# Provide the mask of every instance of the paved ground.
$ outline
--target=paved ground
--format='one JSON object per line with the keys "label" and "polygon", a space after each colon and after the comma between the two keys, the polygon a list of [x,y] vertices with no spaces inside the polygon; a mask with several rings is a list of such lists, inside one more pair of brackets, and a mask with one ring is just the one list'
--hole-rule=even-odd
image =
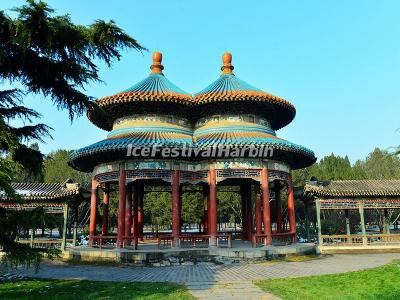
{"label": "paved ground", "polygon": [[265,295],[258,288],[251,284],[252,281],[271,278],[297,277],[347,272],[376,267],[387,263],[395,259],[400,259],[400,254],[396,253],[381,254],[334,255],[303,262],[281,262],[273,263],[217,265],[207,263],[189,266],[179,266],[155,268],[143,267],[111,267],[83,265],[79,266],[44,264],[39,273],[35,274],[29,270],[22,272],[27,275],[43,278],[82,279],[105,281],[141,281],[185,283],[193,295],[201,299],[245,299],[272,299],[272,295]]}

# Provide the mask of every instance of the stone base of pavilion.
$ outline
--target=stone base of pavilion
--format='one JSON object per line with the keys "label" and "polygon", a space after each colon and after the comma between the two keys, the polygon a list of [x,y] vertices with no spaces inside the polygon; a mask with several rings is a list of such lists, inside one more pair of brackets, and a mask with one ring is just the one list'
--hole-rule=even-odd
{"label": "stone base of pavilion", "polygon": [[137,265],[159,266],[180,265],[187,265],[201,263],[215,263],[219,264],[223,263],[228,264],[232,263],[265,261],[271,259],[294,255],[312,254],[316,254],[316,245],[312,243],[296,243],[288,245],[253,247],[251,243],[246,241],[234,240],[231,248],[207,247],[209,248],[178,248],[158,249],[157,244],[148,243],[139,245],[137,251],[130,247],[120,248],[109,248],[105,247],[101,248],[85,246],[79,246],[67,248],[62,254],[63,260],[71,260],[79,262],[114,262],[127,263]]}

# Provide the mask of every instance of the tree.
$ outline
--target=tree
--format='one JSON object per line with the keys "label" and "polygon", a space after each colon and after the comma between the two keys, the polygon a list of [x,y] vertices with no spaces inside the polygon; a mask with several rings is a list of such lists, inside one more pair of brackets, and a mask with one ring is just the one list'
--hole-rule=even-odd
{"label": "tree", "polygon": [[360,160],[355,163],[354,168],[357,173],[357,176],[361,179],[400,179],[400,160],[398,156],[381,149],[375,147],[374,151],[369,154],[365,160]]}
{"label": "tree", "polygon": [[149,192],[146,193],[143,205],[144,205],[144,212],[150,219],[150,223],[156,226],[156,231],[158,232],[159,227],[171,226],[172,218],[171,192]]}
{"label": "tree", "polygon": [[204,198],[201,192],[187,192],[182,194],[182,220],[183,224],[200,224],[204,216]]}
{"label": "tree", "polygon": [[[35,175],[40,173],[43,166],[43,156],[38,149],[29,148],[24,144],[32,140],[41,141],[49,137],[51,128],[42,123],[32,124],[33,120],[41,117],[39,113],[23,105],[22,97],[30,93],[41,95],[52,102],[59,109],[66,109],[71,120],[89,110],[101,111],[92,97],[84,92],[85,85],[92,82],[100,82],[98,63],[104,63],[109,67],[121,57],[121,50],[128,49],[145,50],[138,42],[127,34],[112,21],[97,20],[88,26],[74,24],[68,15],[55,15],[53,10],[43,1],[28,0],[27,4],[15,9],[17,16],[12,18],[0,10],[0,79],[20,88],[11,89],[0,91],[0,152],[0,189],[11,198],[18,198],[10,185],[19,169],[24,169]],[[12,227],[1,226],[0,231],[0,243],[6,255],[2,257],[21,262],[39,261],[41,251],[27,253],[28,249],[14,242]],[[16,127],[12,125],[14,120],[24,121],[24,126]],[[13,214],[2,210],[1,214]]]}
{"label": "tree", "polygon": [[242,222],[241,217],[242,219],[241,210],[241,202],[240,193],[234,192],[226,191],[228,192],[218,192],[218,212],[219,222],[227,222],[240,223]]}
{"label": "tree", "polygon": [[52,183],[55,182],[63,182],[67,179],[72,179],[76,182],[80,183],[81,186],[88,187],[91,179],[90,175],[86,173],[80,172],[71,168],[67,163],[68,162],[71,151],[65,150],[60,149],[52,152],[47,155],[44,161],[44,182]]}

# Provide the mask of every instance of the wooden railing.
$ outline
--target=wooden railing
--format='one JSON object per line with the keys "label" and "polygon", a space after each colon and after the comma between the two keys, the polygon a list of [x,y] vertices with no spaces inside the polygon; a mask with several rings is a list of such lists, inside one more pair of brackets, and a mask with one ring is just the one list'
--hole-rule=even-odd
{"label": "wooden railing", "polygon": [[[273,232],[271,236],[273,244],[277,244],[286,245],[293,243],[294,237],[295,239],[295,234],[291,232],[278,232],[280,233]],[[255,247],[261,247],[267,244],[267,239],[268,235],[264,234],[253,234],[252,239],[252,246]]]}
{"label": "wooden railing", "polygon": [[380,245],[400,244],[400,234],[369,234],[364,236],[362,235],[321,235],[323,245],[336,246],[361,245]]}
{"label": "wooden railing", "polygon": [[217,241],[217,247],[223,247],[232,248],[232,236],[229,232],[228,234],[218,234],[216,237]]}
{"label": "wooden railing", "polygon": [[93,247],[99,246],[97,247],[102,248],[106,246],[116,247],[117,238],[118,237],[114,235],[110,236],[98,235],[99,236],[94,236],[91,238],[91,242],[88,244]]}
{"label": "wooden railing", "polygon": [[[32,241],[30,240],[19,240],[18,243],[31,245],[32,248],[57,248],[57,249],[61,248],[62,240],[63,239],[51,239],[47,240],[41,239],[36,239]],[[73,239],[66,239],[67,243],[72,243],[73,241]]]}
{"label": "wooden railing", "polygon": [[[98,246],[100,248],[110,246],[113,248],[117,246],[117,236],[115,235],[103,236],[105,235],[99,235],[97,236],[93,236],[90,246],[94,247]],[[123,236],[123,242],[122,247],[131,246],[133,246],[135,250],[137,247],[138,241],[136,237],[135,242],[131,236]]]}
{"label": "wooden railing", "polygon": [[273,244],[280,244],[287,245],[293,243],[295,238],[295,234],[291,232],[281,232],[277,233],[272,233],[272,238]]}
{"label": "wooden railing", "polygon": [[171,236],[161,236],[156,240],[158,241],[157,246],[158,244],[158,249],[167,248],[172,248],[173,244],[173,242],[174,238]]}
{"label": "wooden railing", "polygon": [[186,234],[185,235],[179,236],[178,243],[178,247],[181,248],[205,248],[209,247],[209,242],[210,236],[206,235]]}
{"label": "wooden railing", "polygon": [[[188,234],[183,235],[179,236],[177,242],[179,248],[208,248],[210,244],[210,240],[211,236],[210,235]],[[232,236],[229,234],[219,234],[215,236],[216,238],[216,247],[225,247],[232,248]],[[163,236],[158,238],[158,249],[165,248],[169,248],[173,247],[174,237],[170,236]]]}

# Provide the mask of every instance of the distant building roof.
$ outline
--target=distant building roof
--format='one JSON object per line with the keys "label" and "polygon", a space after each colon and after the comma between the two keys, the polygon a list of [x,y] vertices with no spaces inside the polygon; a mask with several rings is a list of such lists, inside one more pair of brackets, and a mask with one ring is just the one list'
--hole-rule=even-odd
{"label": "distant building roof", "polygon": [[400,196],[400,180],[335,180],[331,181],[313,181],[307,182],[304,188],[304,192],[315,196],[324,197],[387,197]]}
{"label": "distant building roof", "polygon": [[[12,187],[13,187],[17,194],[21,196],[23,200],[31,200],[33,201],[38,200],[60,200],[60,199],[80,194],[82,191],[78,183],[76,183],[69,179],[63,183],[12,183]],[[5,201],[10,200],[3,191],[0,191],[0,202],[1,200]]]}

